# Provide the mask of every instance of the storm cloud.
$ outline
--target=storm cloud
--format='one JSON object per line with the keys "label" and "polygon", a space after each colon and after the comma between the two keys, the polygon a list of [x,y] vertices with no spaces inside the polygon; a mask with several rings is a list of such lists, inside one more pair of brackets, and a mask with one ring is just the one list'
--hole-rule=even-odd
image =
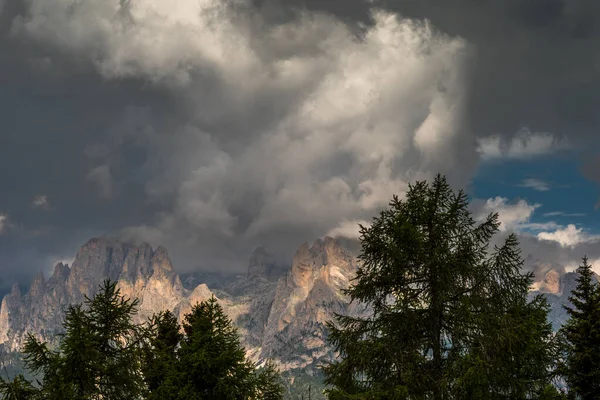
{"label": "storm cloud", "polygon": [[[286,2],[229,0],[151,0],[76,2],[68,0],[7,0],[0,17],[0,214],[3,222],[0,234],[0,266],[7,282],[18,269],[23,277],[62,259],[72,257],[78,246],[91,235],[106,234],[168,246],[178,269],[241,269],[254,246],[267,245],[280,259],[288,259],[300,243],[328,233],[352,237],[359,222],[368,221],[395,194],[403,195],[409,182],[445,172],[454,186],[467,187],[480,162],[488,158],[537,156],[565,148],[593,149],[599,125],[594,107],[600,99],[597,56],[600,7],[591,1],[495,1],[437,0],[372,2],[355,0]],[[33,200],[42,198],[48,207],[31,207]]]}

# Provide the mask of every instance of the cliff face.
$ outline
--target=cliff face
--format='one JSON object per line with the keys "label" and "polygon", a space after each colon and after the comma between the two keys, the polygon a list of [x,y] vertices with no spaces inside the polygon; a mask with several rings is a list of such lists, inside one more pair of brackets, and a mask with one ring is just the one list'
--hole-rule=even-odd
{"label": "cliff face", "polygon": [[[552,269],[545,274],[543,280],[535,282],[530,293],[531,296],[539,294],[543,295],[547,300],[550,306],[550,310],[548,316],[548,320],[552,323],[553,329],[557,330],[567,321],[569,317],[564,307],[573,307],[569,299],[573,290],[576,288],[579,275],[575,272],[562,273],[554,269]],[[599,277],[595,274],[594,278],[597,282]]]}
{"label": "cliff face", "polygon": [[[356,273],[358,263],[353,254],[333,238],[314,241],[312,247],[305,243],[298,249],[287,272],[276,279],[272,272],[277,270],[271,256],[261,247],[250,256],[246,274],[219,283],[219,289],[214,292],[225,311],[237,327],[250,358],[258,362],[271,358],[284,370],[312,368],[333,357],[331,348],[327,345],[325,323],[333,319],[335,313],[356,315],[369,313],[358,305],[350,303],[343,293]],[[61,331],[65,308],[68,304],[82,302],[85,296],[92,296],[105,278],[116,280],[124,296],[140,299],[138,318],[139,323],[156,312],[169,309],[182,320],[193,305],[212,296],[213,291],[203,282],[185,288],[173,266],[166,249],[160,246],[154,250],[149,244],[135,245],[104,238],[95,238],[81,246],[71,267],[61,263],[57,264],[51,277],[47,281],[41,273],[35,277],[26,293],[22,293],[16,284],[2,300],[0,307],[0,342],[6,350],[17,351],[22,347],[27,331],[44,340],[51,341]],[[551,307],[549,318],[556,330],[568,318],[563,306],[569,305],[568,297],[576,285],[577,274],[550,269],[532,288],[531,295],[542,294],[548,299]]]}
{"label": "cliff face", "polygon": [[78,252],[71,267],[61,263],[57,264],[51,278],[46,281],[42,274],[37,275],[27,293],[22,296],[17,286],[4,298],[0,307],[0,343],[12,351],[17,351],[22,347],[27,331],[44,340],[51,340],[61,331],[64,314],[67,305],[84,301],[85,296],[92,297],[101,283],[107,278],[117,281],[123,295],[127,297],[137,297],[140,301],[137,321],[143,321],[156,312],[167,309],[174,310],[177,314],[184,309],[189,309],[190,299],[201,301],[213,295],[210,291],[187,293],[173,267],[165,248],[159,247],[155,251],[147,244],[136,246],[105,238],[95,238],[84,244]]}
{"label": "cliff face", "polygon": [[305,242],[298,250],[288,273],[281,277],[277,285],[273,303],[266,326],[260,357],[277,359],[283,368],[301,368],[332,357],[331,349],[326,344],[325,323],[333,319],[335,313],[356,313],[342,293],[356,273],[357,261],[338,242],[328,236],[324,241],[318,240],[311,247]]}
{"label": "cliff face", "polygon": [[[333,318],[334,313],[356,313],[342,293],[356,272],[357,261],[334,239],[317,240],[310,248],[306,242],[298,250],[288,271],[276,281],[273,272],[276,268],[270,255],[262,248],[258,248],[250,258],[246,275],[224,284],[216,294],[222,306],[239,330],[242,341],[252,359],[259,362],[268,358],[276,361],[283,370],[306,367],[330,357],[331,352],[326,343],[325,323]],[[40,274],[33,281],[27,293],[22,294],[17,286],[3,299],[0,308],[0,344],[15,352],[22,347],[27,331],[44,340],[51,341],[61,331],[65,308],[69,304],[82,302],[86,296],[91,297],[106,278],[116,281],[124,296],[139,299],[138,323],[144,321],[154,313],[168,309],[182,320],[193,305],[209,298],[213,293],[206,284],[201,283],[190,289],[185,289],[164,247],[154,249],[147,243],[137,246],[111,239],[95,238],[84,244],[78,252],[71,267],[61,263],[56,265],[53,275],[47,280]]]}

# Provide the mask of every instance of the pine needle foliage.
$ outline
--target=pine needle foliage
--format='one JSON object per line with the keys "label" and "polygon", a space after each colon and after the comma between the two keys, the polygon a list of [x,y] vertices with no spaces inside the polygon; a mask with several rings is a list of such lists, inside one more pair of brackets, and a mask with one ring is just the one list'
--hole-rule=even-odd
{"label": "pine needle foliage", "polygon": [[331,400],[352,399],[520,399],[541,398],[542,394],[549,391],[553,348],[551,328],[546,319],[548,306],[542,297],[527,302],[528,290],[532,282],[532,274],[522,272],[523,263],[516,236],[510,234],[501,245],[490,248],[492,237],[501,230],[498,214],[493,212],[478,224],[472,216],[466,194],[461,191],[455,194],[444,177],[438,175],[431,185],[424,181],[411,184],[404,200],[395,197],[370,227],[360,227],[362,249],[357,277],[347,293],[353,301],[372,309],[372,317],[360,318],[340,315],[328,325],[330,341],[339,355],[339,360],[325,367],[326,381],[331,387],[327,394]]}
{"label": "pine needle foliage", "polygon": [[576,270],[579,275],[576,287],[569,299],[572,305],[565,308],[570,318],[561,329],[561,335],[563,339],[564,363],[562,371],[570,392],[576,398],[586,400],[600,398],[600,286],[595,279],[593,270],[586,257],[583,257],[583,264]]}
{"label": "pine needle foliage", "polygon": [[116,283],[106,280],[100,287],[98,293],[91,299],[86,297],[84,305],[72,305],[68,307],[64,322],[65,333],[61,335],[58,348],[53,349],[30,334],[26,341],[23,353],[26,368],[32,373],[42,377],[35,385],[27,382],[20,376],[0,387],[0,393],[8,397],[8,388],[20,387],[20,393],[25,397],[12,397],[16,399],[73,400],[129,400],[144,399],[146,392],[146,387],[140,367],[140,350],[144,337],[142,327],[132,322],[132,318],[136,314],[138,301],[127,299],[121,295]]}

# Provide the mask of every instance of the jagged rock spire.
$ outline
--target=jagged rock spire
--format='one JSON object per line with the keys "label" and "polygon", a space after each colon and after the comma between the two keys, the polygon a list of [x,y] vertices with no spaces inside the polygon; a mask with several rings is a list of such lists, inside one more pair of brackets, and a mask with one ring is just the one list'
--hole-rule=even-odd
{"label": "jagged rock spire", "polygon": [[247,274],[247,278],[259,277],[260,278],[268,279],[268,278],[273,267],[273,257],[267,252],[265,248],[261,246],[255,249],[250,258],[248,265]]}
{"label": "jagged rock spire", "polygon": [[29,296],[33,298],[36,298],[44,294],[46,288],[46,284],[44,276],[42,271],[40,271],[35,277],[30,287],[29,292]]}

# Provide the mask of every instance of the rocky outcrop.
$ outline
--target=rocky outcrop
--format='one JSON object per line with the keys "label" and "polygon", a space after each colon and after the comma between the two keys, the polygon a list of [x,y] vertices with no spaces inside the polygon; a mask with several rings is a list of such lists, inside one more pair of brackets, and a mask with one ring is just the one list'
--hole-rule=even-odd
{"label": "rocky outcrop", "polygon": [[562,276],[557,270],[553,269],[546,273],[543,280],[538,282],[535,282],[532,289],[542,293],[559,294],[562,288],[561,283]]}
{"label": "rocky outcrop", "polygon": [[184,289],[179,277],[175,271],[165,247],[158,247],[155,251],[148,243],[137,246],[107,238],[94,238],[85,243],[79,250],[71,267],[61,263],[57,264],[50,279],[46,281],[41,273],[35,277],[27,293],[22,296],[17,285],[4,299],[0,308],[0,344],[12,351],[17,351],[22,348],[27,332],[31,333],[43,340],[51,341],[62,329],[65,308],[70,304],[83,302],[86,296],[91,297],[106,278],[117,282],[122,294],[126,297],[139,299],[137,319],[141,322],[157,312],[168,309],[174,311],[176,315],[189,311],[191,302],[200,302],[213,295],[207,287],[190,292]]}
{"label": "rocky outcrop", "polygon": [[[529,296],[534,296],[540,294],[544,296],[548,302],[550,307],[548,318],[555,330],[559,329],[569,318],[565,307],[573,307],[569,299],[573,290],[576,288],[579,275],[575,272],[562,273],[553,268],[545,274],[543,280],[534,283]],[[594,280],[598,282],[599,276],[594,274]]]}
{"label": "rocky outcrop", "polygon": [[332,320],[335,313],[347,313],[352,314],[357,312],[342,293],[356,273],[357,260],[350,254],[334,239],[327,237],[323,240],[318,240],[310,247],[306,242],[296,251],[290,271],[279,279],[264,335],[260,357],[277,359],[282,369],[299,368],[325,360],[332,356],[330,347],[326,343],[326,322]]}
{"label": "rocky outcrop", "polygon": [[[299,248],[288,271],[274,282],[278,267],[264,248],[258,248],[250,257],[247,274],[222,285],[215,295],[240,332],[242,341],[252,359],[260,363],[267,358],[276,361],[282,370],[307,367],[331,357],[331,350],[326,343],[325,323],[333,318],[334,313],[356,313],[342,293],[356,272],[357,261],[342,245],[332,238],[316,241],[311,247],[306,243]],[[181,320],[197,304],[213,296],[213,292],[204,282],[185,289],[164,247],[154,249],[148,244],[135,245],[108,238],[93,238],[80,248],[71,267],[62,263],[57,264],[51,277],[46,281],[42,273],[36,276],[27,292],[23,295],[16,284],[0,305],[0,344],[12,351],[20,350],[28,331],[43,340],[51,341],[62,329],[64,311],[69,304],[82,302],[86,296],[91,297],[106,278],[117,282],[123,296],[139,299],[137,319],[140,323],[156,312],[169,309]]]}

